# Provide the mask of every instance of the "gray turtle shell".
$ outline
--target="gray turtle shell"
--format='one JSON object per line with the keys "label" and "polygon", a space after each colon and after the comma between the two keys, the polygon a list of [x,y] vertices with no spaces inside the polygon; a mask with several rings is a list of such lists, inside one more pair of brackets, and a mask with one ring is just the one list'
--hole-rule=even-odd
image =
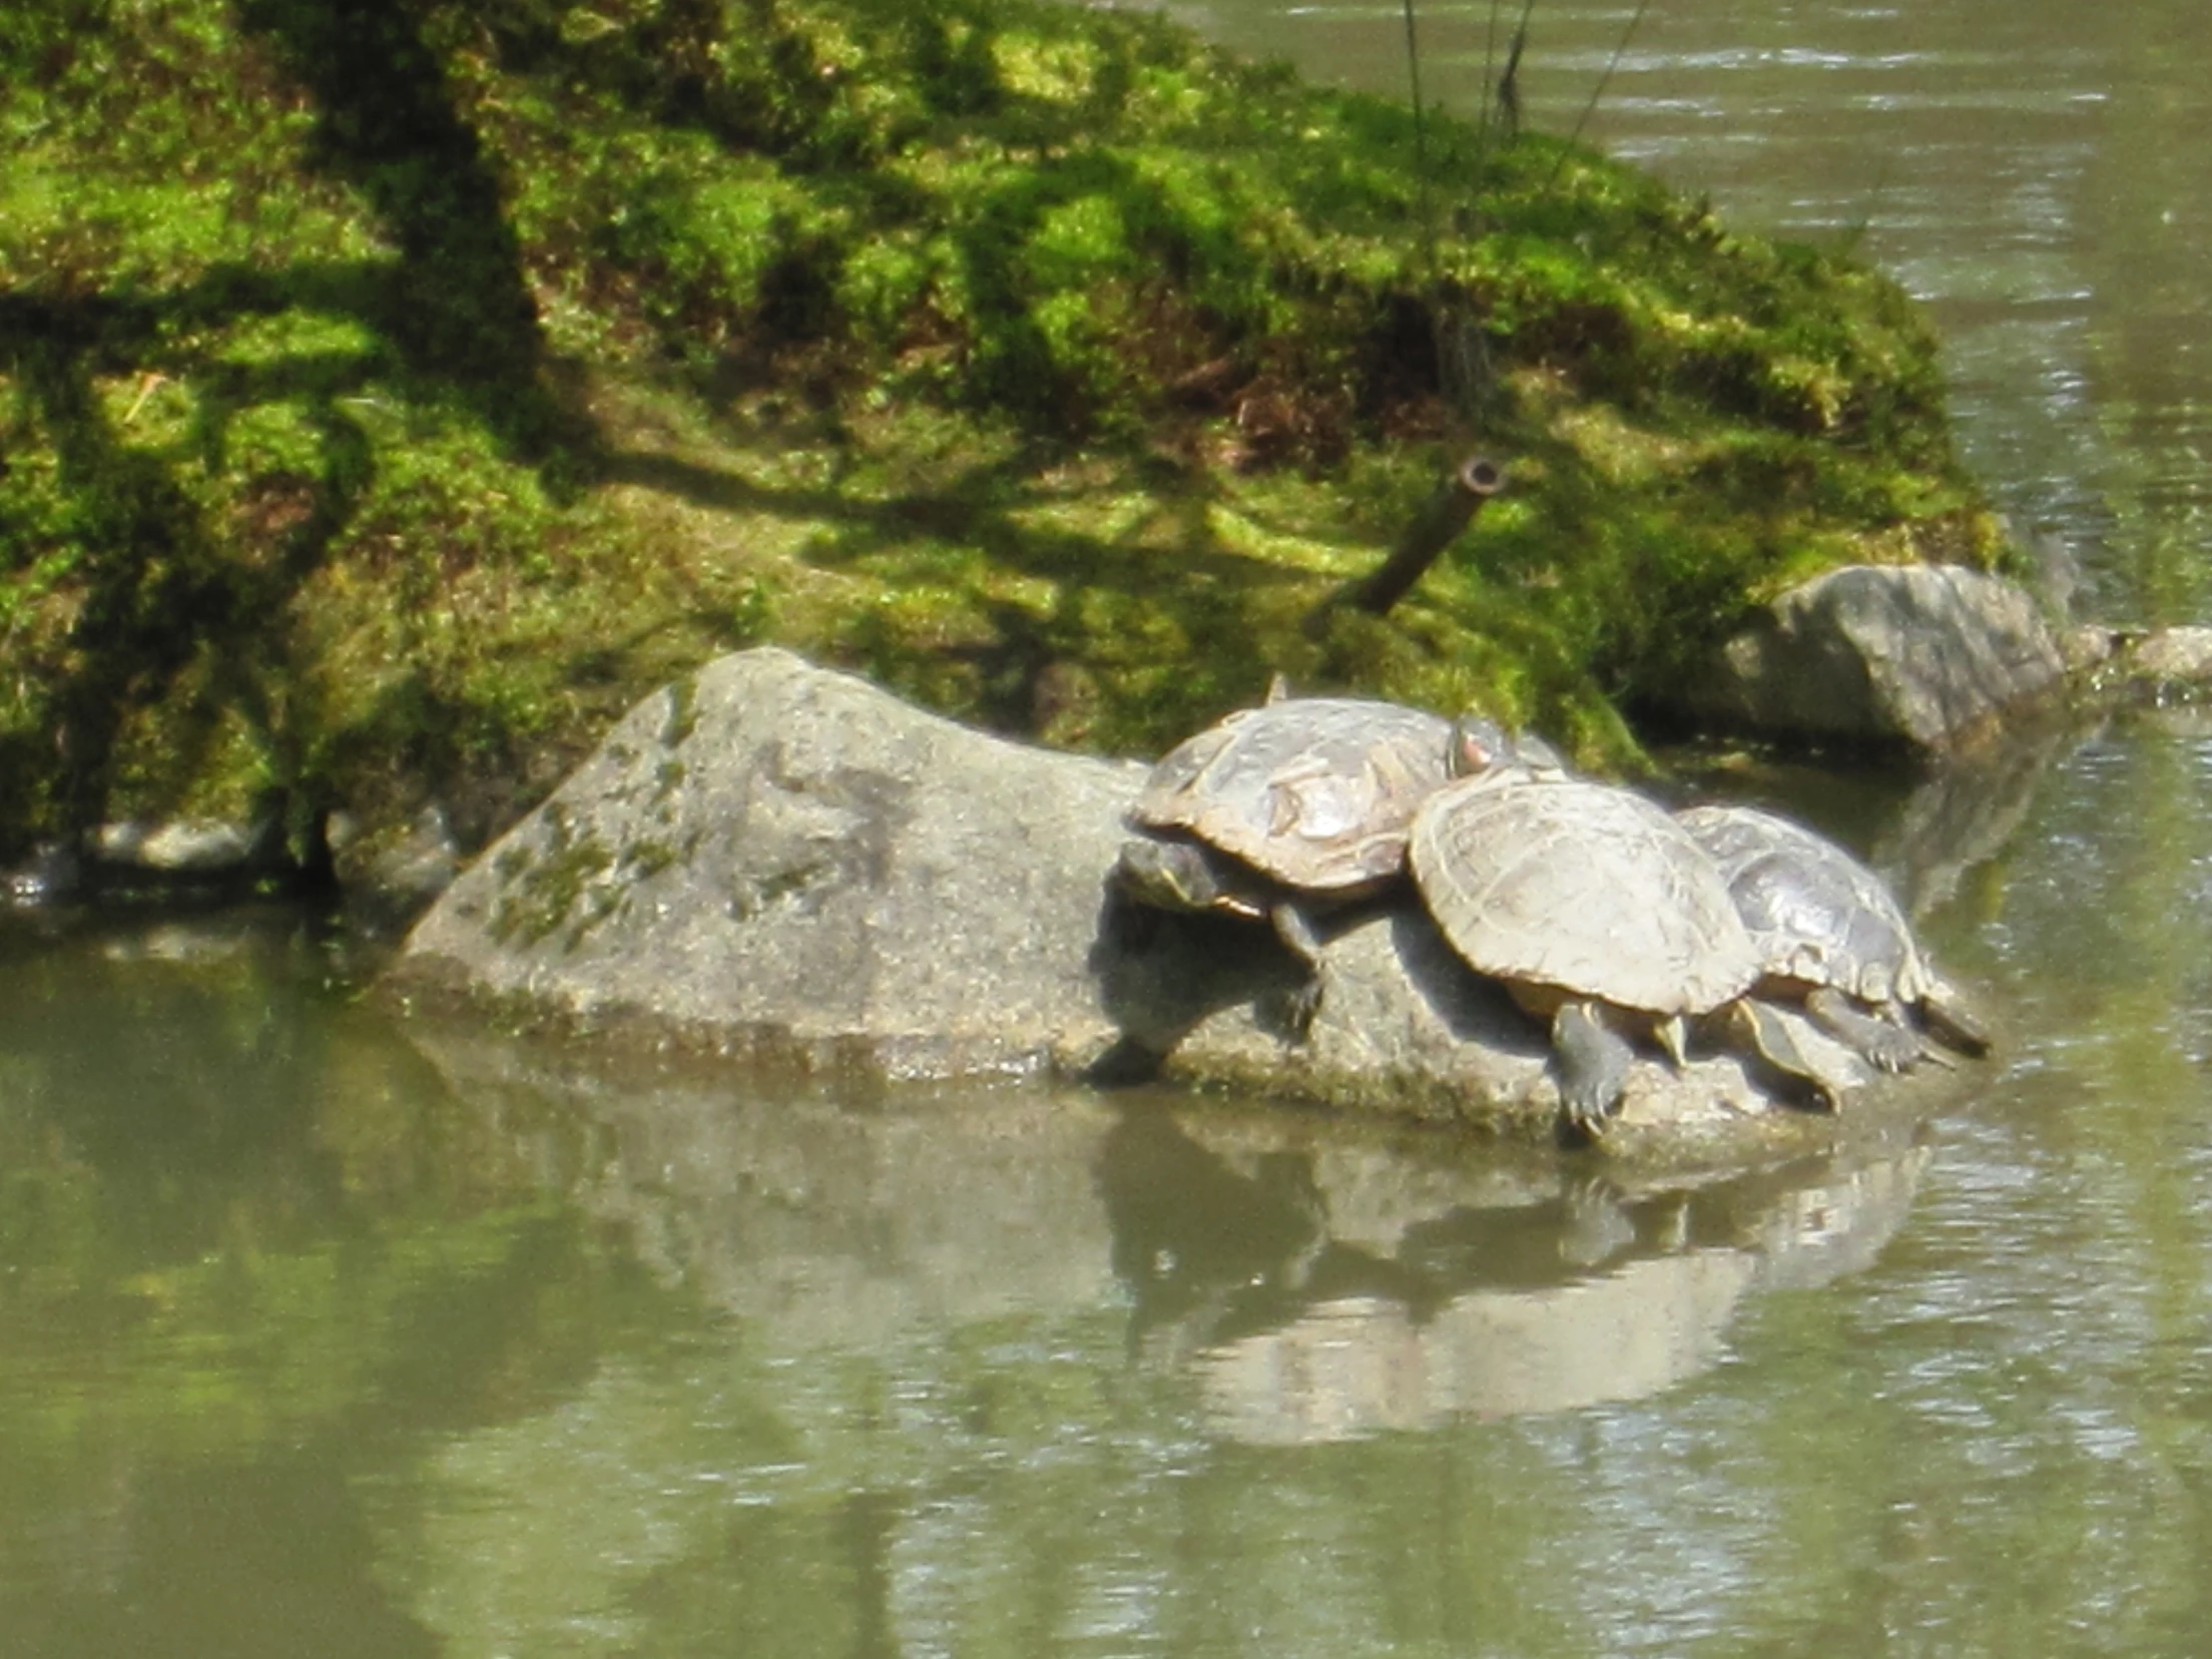
{"label": "gray turtle shell", "polygon": [[1145,830],[1186,832],[1291,887],[1347,895],[1384,882],[1402,871],[1407,829],[1417,806],[1449,780],[1450,723],[1435,715],[1382,702],[1348,698],[1290,698],[1233,714],[1181,744],[1159,763],[1129,813],[1130,823]]}
{"label": "gray turtle shell", "polygon": [[1686,809],[1675,818],[1716,863],[1770,976],[1810,986],[1832,986],[1872,1004],[1920,1003],[1931,995],[1936,979],[1919,951],[1907,918],[1881,877],[1842,848],[1801,825],[1751,807],[1716,805]]}
{"label": "gray turtle shell", "polygon": [[1708,1012],[1740,996],[1759,975],[1760,958],[1716,867],[1680,826],[1654,804],[1625,789],[1562,778],[1530,778],[1524,775],[1470,777],[1431,797],[1414,819],[1409,846],[1413,876],[1433,917],[1457,952],[1479,971],[1514,984],[1539,984],[1663,1017]]}

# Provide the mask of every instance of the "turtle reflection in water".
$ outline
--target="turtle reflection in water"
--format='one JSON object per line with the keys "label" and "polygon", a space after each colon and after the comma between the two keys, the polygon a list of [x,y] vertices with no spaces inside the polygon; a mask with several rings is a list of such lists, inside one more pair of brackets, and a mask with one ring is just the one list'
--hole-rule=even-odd
{"label": "turtle reflection in water", "polygon": [[1291,1024],[1303,1034],[1319,1005],[1321,948],[1311,913],[1375,894],[1402,875],[1408,825],[1420,803],[1450,780],[1452,726],[1433,714],[1379,701],[1327,697],[1293,698],[1278,679],[1265,706],[1237,712],[1181,744],[1157,765],[1128,817],[1141,832],[1123,843],[1117,867],[1118,881],[1138,901],[1167,909],[1220,912],[1266,919],[1309,971],[1290,1008]]}
{"label": "turtle reflection in water", "polygon": [[1761,996],[1801,1003],[1816,1022],[1878,1069],[1899,1073],[1931,1054],[1920,1028],[1956,1052],[1979,1057],[1987,1052],[1990,1039],[1920,950],[1905,915],[1880,876],[1834,843],[1793,822],[1747,806],[1709,805],[1684,810],[1674,816],[1716,864],[1762,959]]}
{"label": "turtle reflection in water", "polygon": [[1716,1014],[1739,1042],[1834,1105],[1844,1082],[1811,1060],[1778,1010],[1747,995],[1761,975],[1761,956],[1716,865],[1685,830],[1656,805],[1628,790],[1569,778],[1546,750],[1536,754],[1485,721],[1460,721],[1452,758],[1460,779],[1426,800],[1410,827],[1409,854],[1414,880],[1440,931],[1469,966],[1502,982],[1524,1009],[1548,1021],[1566,1128],[1580,1138],[1595,1132],[1618,1107],[1634,1055],[1632,1038],[1649,1034],[1681,1065],[1689,1021]]}

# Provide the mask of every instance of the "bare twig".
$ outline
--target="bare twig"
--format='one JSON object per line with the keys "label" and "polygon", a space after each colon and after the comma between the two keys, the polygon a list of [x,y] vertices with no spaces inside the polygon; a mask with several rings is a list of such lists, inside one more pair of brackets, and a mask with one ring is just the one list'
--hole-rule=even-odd
{"label": "bare twig", "polygon": [[167,377],[158,371],[148,371],[143,377],[139,392],[122,418],[120,425],[128,426],[132,424],[154,392],[167,381]]}
{"label": "bare twig", "polygon": [[1517,76],[1527,37],[1524,23],[1511,38],[1505,67],[1497,82],[1496,97],[1506,145],[1511,145],[1518,139],[1521,125],[1521,110]]}
{"label": "bare twig", "polygon": [[1385,615],[1469,524],[1484,502],[1504,487],[1502,469],[1483,456],[1469,456],[1444,480],[1414,516],[1385,560],[1370,574],[1337,590],[1308,616],[1305,627],[1310,636],[1321,636],[1333,611],[1347,607],[1377,616]]}
{"label": "bare twig", "polygon": [[1432,261],[1434,236],[1429,197],[1429,179],[1425,156],[1424,117],[1419,72],[1419,56],[1416,33],[1415,0],[1403,0],[1403,16],[1413,121],[1415,178],[1418,208],[1425,243],[1424,252]]}
{"label": "bare twig", "polygon": [[[1569,147],[1577,144],[1618,67],[1650,4],[1650,0],[1639,0],[1603,73],[1596,84],[1568,140]],[[1563,148],[1547,182],[1547,190],[1555,182],[1569,152]]]}
{"label": "bare twig", "polygon": [[1476,147],[1478,156],[1486,155],[1491,121],[1499,18],[1503,0],[1490,0],[1484,47],[1482,82],[1482,100],[1478,115]]}

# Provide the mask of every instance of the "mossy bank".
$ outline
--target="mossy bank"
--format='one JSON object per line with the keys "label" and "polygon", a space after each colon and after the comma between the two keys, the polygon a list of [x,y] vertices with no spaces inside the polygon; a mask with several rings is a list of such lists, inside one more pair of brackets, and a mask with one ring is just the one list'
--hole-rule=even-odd
{"label": "mossy bank", "polygon": [[[1536,723],[1595,760],[1629,761],[1637,710],[1780,586],[1844,559],[1993,558],[1996,539],[1949,442],[1934,339],[1897,286],[1839,258],[1738,235],[1636,173],[1541,135],[1497,136],[1403,108],[1230,60],[1156,18],[981,0],[526,0],[349,6],[336,0],[35,0],[0,19],[7,169],[0,183],[0,853],[103,819],[283,802],[299,834],[331,808],[390,823],[437,799],[473,840],[515,816],[641,693],[734,646],[775,640],[990,726],[1092,751],[1146,754],[1264,687],[1270,672]],[[1509,467],[1510,488],[1392,613],[1304,626],[1319,601],[1373,564],[1450,463],[1478,447]]]}

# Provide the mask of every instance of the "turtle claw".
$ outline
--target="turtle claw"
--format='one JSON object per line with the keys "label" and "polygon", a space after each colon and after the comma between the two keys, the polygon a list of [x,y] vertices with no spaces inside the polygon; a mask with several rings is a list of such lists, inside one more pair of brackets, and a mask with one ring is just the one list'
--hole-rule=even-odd
{"label": "turtle claw", "polygon": [[1594,1139],[1617,1110],[1634,1054],[1628,1042],[1608,1025],[1596,1008],[1586,1003],[1568,1002],[1557,1009],[1552,1022],[1553,1053],[1563,1121],[1572,1138],[1580,1142]]}
{"label": "turtle claw", "polygon": [[1285,1022],[1295,1040],[1306,1041],[1323,996],[1324,951],[1314,922],[1300,905],[1286,898],[1273,905],[1269,915],[1279,940],[1304,964],[1308,976],[1298,988],[1286,995]]}
{"label": "turtle claw", "polygon": [[1819,1027],[1840,1040],[1876,1069],[1894,1075],[1906,1072],[1929,1055],[1930,1049],[1918,1033],[1894,1021],[1864,1011],[1834,987],[1821,987],[1806,998],[1806,1010]]}
{"label": "turtle claw", "polygon": [[1927,1056],[1928,1050],[1915,1033],[1877,1021],[1888,1029],[1870,1034],[1870,1041],[1852,1045],[1867,1061],[1879,1070],[1892,1075],[1903,1074],[1918,1064]]}
{"label": "turtle claw", "polygon": [[1317,972],[1296,988],[1286,993],[1283,1005],[1283,1017],[1286,1030],[1294,1041],[1302,1043],[1310,1040],[1312,1026],[1323,998],[1323,985]]}
{"label": "turtle claw", "polygon": [[1597,1140],[1618,1102],[1609,1104],[1586,1091],[1571,1090],[1563,1087],[1561,1091],[1561,1119],[1566,1139],[1573,1145],[1588,1145]]}

